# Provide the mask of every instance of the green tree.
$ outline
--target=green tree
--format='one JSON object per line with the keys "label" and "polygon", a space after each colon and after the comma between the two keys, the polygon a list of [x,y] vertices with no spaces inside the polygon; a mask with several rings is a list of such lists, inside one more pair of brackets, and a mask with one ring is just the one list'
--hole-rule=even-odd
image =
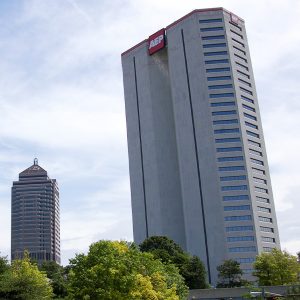
{"label": "green tree", "polygon": [[9,269],[5,271],[1,277],[0,286],[0,295],[1,299],[10,299],[33,300],[44,300],[51,299],[53,295],[51,286],[48,281],[46,275],[39,271],[36,265],[32,265],[29,258],[28,253],[25,253],[23,260],[14,260],[11,265]]}
{"label": "green tree", "polygon": [[9,269],[9,263],[8,265],[7,255],[6,257],[0,256],[0,275],[1,275],[6,271]]}
{"label": "green tree", "polygon": [[184,277],[186,285],[191,289],[197,289],[207,288],[208,286],[206,279],[206,273],[205,268],[202,262],[199,258],[195,256],[191,256],[186,252],[177,244],[172,240],[167,237],[163,236],[152,236],[139,245],[142,252],[149,252],[153,254],[155,258],[160,259],[164,263],[172,263],[178,267],[180,274]]}
{"label": "green tree", "polygon": [[229,288],[234,287],[238,287],[243,286],[244,282],[242,278],[243,273],[240,267],[240,265],[237,261],[230,259],[229,260],[225,260],[221,266],[220,264],[217,268],[218,273],[218,277],[220,280],[217,285],[217,287],[224,287]]}
{"label": "green tree", "polygon": [[285,251],[274,248],[271,253],[262,253],[256,257],[256,261],[254,263],[254,275],[258,277],[259,285],[263,285],[267,286],[272,285],[276,285],[293,284],[298,282],[298,274],[300,270],[300,266],[297,261],[297,257],[292,255]]}
{"label": "green tree", "polygon": [[69,273],[69,288],[70,298],[80,299],[123,300],[141,300],[145,299],[162,300],[185,300],[188,292],[183,279],[179,274],[175,266],[162,264],[159,260],[155,260],[152,254],[140,252],[137,247],[131,246],[124,242],[99,241],[90,246],[88,254],[77,254],[75,258],[70,260],[71,269]]}
{"label": "green tree", "polygon": [[66,279],[64,267],[60,266],[60,265],[53,261],[46,261],[42,263],[42,265],[38,268],[45,273],[50,281],[55,297],[60,298],[66,297],[67,295],[67,281]]}

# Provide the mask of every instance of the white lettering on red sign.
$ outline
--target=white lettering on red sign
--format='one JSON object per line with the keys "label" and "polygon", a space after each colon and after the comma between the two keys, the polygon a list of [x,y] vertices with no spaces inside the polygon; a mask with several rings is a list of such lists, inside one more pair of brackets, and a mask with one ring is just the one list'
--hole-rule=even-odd
{"label": "white lettering on red sign", "polygon": [[165,29],[162,29],[160,30],[149,37],[148,42],[148,47],[149,55],[151,55],[155,53],[161,49],[165,47]]}
{"label": "white lettering on red sign", "polygon": [[149,50],[154,47],[161,43],[164,38],[164,37],[165,36],[161,35],[155,38],[156,39],[151,40],[149,46]]}

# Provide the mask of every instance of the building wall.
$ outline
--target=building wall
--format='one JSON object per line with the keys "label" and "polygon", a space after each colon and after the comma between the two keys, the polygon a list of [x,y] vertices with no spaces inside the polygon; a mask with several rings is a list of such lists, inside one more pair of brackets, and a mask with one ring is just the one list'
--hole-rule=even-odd
{"label": "building wall", "polygon": [[[167,47],[149,57],[147,40],[122,55],[127,126],[134,232],[134,239],[138,244],[150,235],[166,235],[173,239],[189,252],[200,257],[206,266],[210,282],[215,284],[217,280],[216,268],[225,259],[233,258],[239,261],[247,279],[252,279],[252,262],[257,254],[280,246],[278,231],[267,160],[256,92],[244,23],[243,19],[238,18],[238,25],[234,21],[236,17],[224,9],[213,9],[195,11],[166,28]],[[261,227],[273,232],[262,231]]]}
{"label": "building wall", "polygon": [[[12,226],[11,245],[11,254],[12,260],[23,257],[24,251],[27,250],[31,258],[37,261],[39,264],[46,260],[55,261],[60,264],[60,228],[59,205],[59,190],[55,179],[53,180],[47,176],[47,172],[42,169],[32,170],[30,168],[19,174],[19,181],[14,181],[12,189],[12,213],[11,222]],[[39,166],[31,166],[35,168],[39,168]]]}

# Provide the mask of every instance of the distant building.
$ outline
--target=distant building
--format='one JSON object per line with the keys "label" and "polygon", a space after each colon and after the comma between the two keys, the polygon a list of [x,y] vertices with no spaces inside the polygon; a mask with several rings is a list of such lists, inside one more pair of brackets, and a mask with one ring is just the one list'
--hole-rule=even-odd
{"label": "distant building", "polygon": [[33,165],[19,174],[19,181],[14,181],[12,189],[11,235],[11,256],[12,260],[22,257],[25,250],[28,250],[30,257],[35,260],[40,264],[44,261],[54,261],[60,264],[60,222],[59,199],[59,190],[55,179],[50,179],[46,171],[38,165],[36,158]]}
{"label": "distant building", "polygon": [[155,235],[165,235],[173,239],[189,252],[200,257],[206,266],[210,282],[215,284],[217,280],[217,267],[225,259],[234,259],[241,263],[241,267],[247,279],[252,280],[252,264],[257,254],[279,248],[280,244],[268,164],[260,114],[244,20],[223,8],[212,8],[195,10],[164,28],[122,54],[131,190],[134,239],[136,243],[141,243],[145,238]]}

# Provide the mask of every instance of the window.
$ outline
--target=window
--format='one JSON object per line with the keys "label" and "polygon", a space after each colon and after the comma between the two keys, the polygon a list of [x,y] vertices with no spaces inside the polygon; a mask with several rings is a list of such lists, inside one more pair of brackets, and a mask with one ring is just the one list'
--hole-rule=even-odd
{"label": "window", "polygon": [[205,44],[204,43],[203,48],[215,48],[226,47],[226,43],[216,43],[214,44]]}
{"label": "window", "polygon": [[239,70],[237,70],[237,74],[238,73],[243,76],[249,79],[250,79],[250,75],[247,74]]}
{"label": "window", "polygon": [[262,237],[262,241],[265,242],[275,243],[275,238],[267,237]]}
{"label": "window", "polygon": [[226,176],[220,177],[220,181],[233,181],[246,180],[246,176],[245,175],[242,175],[238,176]]}
{"label": "window", "polygon": [[235,161],[242,161],[244,160],[242,156],[238,156],[234,157],[220,157],[216,160],[218,160],[218,162],[222,162]]}
{"label": "window", "polygon": [[231,102],[218,102],[209,104],[212,106],[210,107],[215,107],[230,106],[235,106],[235,102],[233,101],[229,101]]}
{"label": "window", "polygon": [[263,175],[265,175],[265,171],[263,170],[262,170],[252,167],[253,172],[256,173]]}
{"label": "window", "polygon": [[263,184],[267,184],[267,181],[264,179],[259,178],[255,177],[253,177],[253,180],[256,182]]}
{"label": "window", "polygon": [[245,45],[239,41],[233,38],[232,39],[232,40],[240,45],[244,48],[245,48]]}
{"label": "window", "polygon": [[232,22],[228,22],[237,29],[241,31],[242,31],[242,28],[236,24]]}
{"label": "window", "polygon": [[263,188],[257,187],[255,185],[255,189],[254,187],[255,191],[268,194],[268,190]]}
{"label": "window", "polygon": [[228,147],[226,148],[217,148],[217,152],[229,152],[238,151],[242,151],[242,147]]}
{"label": "window", "polygon": [[246,131],[247,135],[252,136],[256,138],[259,138],[260,137],[259,134],[257,134],[251,131],[247,130]]}
{"label": "window", "polygon": [[253,163],[260,165],[264,165],[263,161],[252,158],[250,158],[250,161]]}
{"label": "window", "polygon": [[218,31],[220,31],[224,29],[223,27],[210,27],[206,28],[201,28],[200,31],[203,32]]}
{"label": "window", "polygon": [[233,46],[233,48],[241,53],[246,56],[246,51],[243,50],[235,46]]}
{"label": "window", "polygon": [[261,156],[262,158],[262,155],[263,157],[262,152],[251,149],[249,149],[249,153],[254,155]]}
{"label": "window", "polygon": [[229,191],[242,190],[246,190],[248,189],[247,185],[239,185],[237,186],[223,186],[221,187],[221,191]]}
{"label": "window", "polygon": [[238,120],[236,119],[230,119],[228,120],[217,120],[213,121],[213,125],[218,125],[233,124],[238,124]]}
{"label": "window", "polygon": [[255,120],[256,122],[257,118],[256,117],[246,113],[244,113],[244,115],[247,119],[248,118],[252,120]]}
{"label": "window", "polygon": [[256,252],[256,248],[255,246],[251,246],[249,247],[237,247],[229,248],[229,251],[230,253],[235,252]]}
{"label": "window", "polygon": [[217,18],[213,19],[207,19],[199,20],[199,22],[200,24],[205,23],[211,23],[222,22],[223,21],[222,18]]}
{"label": "window", "polygon": [[233,85],[231,84],[226,84],[222,85],[214,85],[208,86],[209,91],[210,90],[215,89],[220,89],[233,88]]}
{"label": "window", "polygon": [[241,95],[242,100],[246,101],[250,103],[254,104],[254,100],[251,99],[243,95]]}
{"label": "window", "polygon": [[245,125],[252,128],[257,129],[258,129],[258,126],[246,121],[245,120]]}
{"label": "window", "polygon": [[208,52],[204,53],[204,56],[209,56],[222,55],[226,55],[229,53],[226,51],[217,51],[215,52]]}
{"label": "window", "polygon": [[242,87],[240,87],[241,91],[242,91],[250,95],[252,95],[254,94],[250,91]]}
{"label": "window", "polygon": [[227,241],[230,242],[248,241],[254,241],[254,236],[240,236],[238,237],[227,237]]}
{"label": "window", "polygon": [[205,64],[216,64],[223,63],[227,63],[230,61],[227,59],[219,59],[217,60],[211,60],[205,61]]}
{"label": "window", "polygon": [[258,206],[257,209],[259,211],[267,213],[271,213],[271,209],[269,208]]}
{"label": "window", "polygon": [[236,114],[236,110],[232,110],[230,111],[218,111],[212,112],[213,117],[214,116],[223,115],[231,115]]}
{"label": "window", "polygon": [[248,67],[238,62],[235,62],[237,66],[241,67],[242,68],[247,71],[249,71]]}
{"label": "window", "polygon": [[273,252],[271,251],[275,248],[269,247],[263,247],[263,251],[266,252]]}
{"label": "window", "polygon": [[266,198],[262,197],[256,196],[256,201],[266,203],[270,203],[270,200]]}
{"label": "window", "polygon": [[241,140],[239,137],[237,138],[227,138],[215,139],[215,142],[218,143],[227,143],[236,142],[240,142]]}
{"label": "window", "polygon": [[221,39],[225,39],[225,36],[223,35],[215,35],[213,36],[206,36],[202,37],[202,40],[210,40]]}
{"label": "window", "polygon": [[225,133],[233,133],[240,132],[239,128],[227,128],[225,129],[218,129],[214,130],[215,135],[216,134]]}
{"label": "window", "polygon": [[219,167],[219,171],[236,171],[245,170],[245,167],[243,166],[229,166],[227,167]]}
{"label": "window", "polygon": [[249,200],[249,196],[247,195],[239,195],[235,196],[223,196],[223,201],[236,201],[245,200]]}
{"label": "window", "polygon": [[260,231],[265,232],[267,232],[274,233],[274,229],[269,227],[260,226]]}
{"label": "window", "polygon": [[242,107],[245,109],[249,110],[253,112],[255,112],[255,109],[247,105],[243,104],[242,103]]}
{"label": "window", "polygon": [[253,226],[233,226],[229,227],[226,227],[226,232],[237,231],[253,231]]}
{"label": "window", "polygon": [[234,35],[238,36],[239,38],[243,39],[243,36],[235,31],[231,29],[230,30],[233,34]]}
{"label": "window", "polygon": [[248,138],[248,143],[253,146],[255,146],[261,148],[261,144],[252,140],[249,140]]}
{"label": "window", "polygon": [[239,78],[238,77],[238,81],[248,86],[249,87],[251,87],[251,84],[248,82]]}
{"label": "window", "polygon": [[213,77],[207,77],[207,80],[210,81],[223,80],[227,80],[231,79],[231,76],[217,76]]}
{"label": "window", "polygon": [[230,68],[228,67],[224,67],[226,68],[216,68],[206,69],[207,74],[208,73],[219,72],[230,71]]}
{"label": "window", "polygon": [[261,216],[258,216],[258,220],[262,222],[272,223],[272,221],[273,223],[272,218],[265,217]]}
{"label": "window", "polygon": [[235,258],[234,260],[238,262],[239,263],[253,263],[255,260],[255,258],[251,258],[253,257],[249,258]]}
{"label": "window", "polygon": [[250,205],[239,205],[235,206],[226,206],[224,207],[224,211],[234,211],[239,210],[237,211],[241,210],[243,211],[244,210],[250,210]]}
{"label": "window", "polygon": [[235,53],[234,52],[234,56],[240,59],[245,63],[247,63],[247,59],[242,57],[239,55]]}
{"label": "window", "polygon": [[227,221],[245,221],[252,220],[252,219],[251,215],[245,215],[243,216],[228,216],[224,217],[224,220]]}
{"label": "window", "polygon": [[221,93],[217,94],[209,94],[209,97],[212,98],[221,98],[230,97],[234,97],[234,93]]}

